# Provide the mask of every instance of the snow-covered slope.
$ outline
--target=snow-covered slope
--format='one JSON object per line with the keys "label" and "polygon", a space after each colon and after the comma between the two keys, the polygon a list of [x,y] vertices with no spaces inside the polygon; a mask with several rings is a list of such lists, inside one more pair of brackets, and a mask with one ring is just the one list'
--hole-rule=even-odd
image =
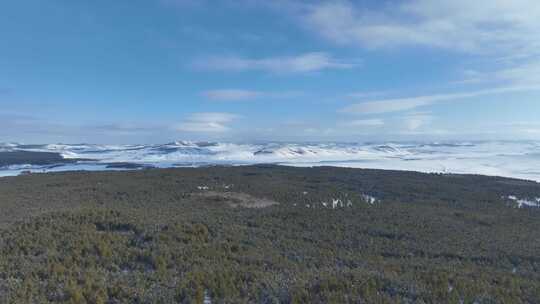
{"label": "snow-covered slope", "polygon": [[540,142],[523,141],[519,142],[492,141],[478,142],[412,143],[238,143],[177,141],[165,144],[141,145],[48,144],[42,145],[27,145],[12,143],[0,144],[0,151],[19,151],[56,152],[67,158],[80,158],[93,160],[79,163],[52,167],[24,166],[0,168],[0,175],[17,175],[23,170],[37,171],[90,170],[105,170],[108,163],[134,163],[162,167],[193,166],[217,164],[239,165],[261,163],[274,163],[298,166],[318,166],[323,165],[383,169],[410,170],[426,172],[463,173],[494,175],[530,179],[540,181]]}

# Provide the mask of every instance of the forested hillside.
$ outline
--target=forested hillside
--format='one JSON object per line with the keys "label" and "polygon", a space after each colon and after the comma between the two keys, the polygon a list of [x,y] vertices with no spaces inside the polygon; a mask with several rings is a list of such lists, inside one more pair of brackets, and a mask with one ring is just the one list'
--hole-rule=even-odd
{"label": "forested hillside", "polygon": [[38,174],[0,179],[0,303],[201,303],[206,300],[217,303],[537,303],[540,297],[540,208],[517,204],[508,195],[533,202],[540,196],[540,183],[485,176],[426,174],[410,172],[330,168],[293,168],[277,166],[252,166],[179,169],[153,169],[125,172]]}

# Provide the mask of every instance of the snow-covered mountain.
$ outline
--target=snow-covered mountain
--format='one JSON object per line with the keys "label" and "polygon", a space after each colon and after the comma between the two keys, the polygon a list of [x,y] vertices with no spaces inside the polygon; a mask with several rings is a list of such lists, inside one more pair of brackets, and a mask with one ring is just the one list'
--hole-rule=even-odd
{"label": "snow-covered mountain", "polygon": [[117,165],[111,168],[111,164],[126,163],[157,167],[199,166],[213,164],[240,165],[262,163],[273,163],[297,166],[317,166],[324,165],[365,168],[407,170],[426,172],[463,173],[494,175],[530,179],[540,181],[540,142],[523,141],[517,142],[501,141],[425,143],[315,143],[238,143],[177,141],[165,144],[141,145],[50,144],[32,145],[9,143],[0,144],[0,152],[13,151],[56,152],[69,159],[86,159],[77,163],[54,166],[37,166],[30,164],[4,167],[0,169],[0,175],[16,175],[23,171],[47,172],[51,171],[123,169]]}

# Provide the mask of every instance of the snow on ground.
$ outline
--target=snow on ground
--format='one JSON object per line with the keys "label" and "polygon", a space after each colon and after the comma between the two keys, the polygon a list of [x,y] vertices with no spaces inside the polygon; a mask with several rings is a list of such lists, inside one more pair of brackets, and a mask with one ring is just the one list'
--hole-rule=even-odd
{"label": "snow on ground", "polygon": [[375,203],[379,201],[374,197],[370,195],[366,194],[362,194],[361,196],[364,201],[371,205],[375,204]]}
{"label": "snow on ground", "polygon": [[[331,166],[428,172],[489,175],[510,177],[540,181],[540,142],[526,141],[509,142],[505,141],[426,143],[418,142],[408,143],[235,143],[178,141],[166,144],[140,145],[97,145],[85,144],[69,145],[65,144],[25,145],[12,143],[0,144],[0,151],[21,151],[56,152],[67,158],[91,159],[95,161],[58,166],[53,168],[45,167],[33,167],[31,171],[106,170],[104,164],[121,162],[148,165],[161,168],[172,167],[194,167],[211,164],[224,165],[240,165],[266,163],[272,163],[293,166]],[[27,169],[7,168],[0,168],[0,176],[15,175]]]}
{"label": "snow on ground", "polygon": [[[350,207],[354,206],[351,200],[347,200],[345,201],[339,198],[333,198],[329,201],[321,201],[320,204],[323,208],[329,208],[334,209],[339,208]],[[365,194],[361,194],[360,196],[363,201],[368,204],[373,205],[378,202],[379,202],[379,200],[372,196]],[[306,205],[307,208],[311,207],[308,205]]]}
{"label": "snow on ground", "polygon": [[510,195],[506,197],[507,199],[516,203],[518,208],[523,208],[524,206],[529,207],[540,207],[540,197],[532,198],[521,198],[521,199],[516,196],[512,195]]}

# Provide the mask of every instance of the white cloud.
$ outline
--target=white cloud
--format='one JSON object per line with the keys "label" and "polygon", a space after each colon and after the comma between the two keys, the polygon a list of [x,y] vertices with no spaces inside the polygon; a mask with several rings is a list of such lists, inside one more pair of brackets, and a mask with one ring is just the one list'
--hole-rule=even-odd
{"label": "white cloud", "polygon": [[[521,84],[528,84],[528,85],[540,83],[540,60],[536,61],[530,62],[500,70],[493,73],[491,73],[496,80],[507,82],[511,82]],[[487,74],[486,77],[490,77]]]}
{"label": "white cloud", "polygon": [[540,59],[534,59],[532,60],[528,60],[524,63],[515,64],[515,63],[495,66],[495,69],[487,70],[466,69],[462,71],[462,79],[454,83],[461,84],[495,83],[509,83],[517,85],[531,85],[540,84]]}
{"label": "white cloud", "polygon": [[522,132],[528,134],[536,135],[540,135],[540,128],[538,129],[525,129],[519,130]]}
{"label": "white cloud", "polygon": [[346,122],[341,123],[339,124],[340,126],[351,127],[373,127],[380,126],[384,125],[384,121],[381,119],[363,119],[359,120],[354,120]]}
{"label": "white cloud", "polygon": [[514,92],[540,90],[540,85],[534,86],[518,86],[504,87],[489,89],[467,92],[446,94],[430,95],[405,98],[388,99],[369,101],[353,104],[337,111],[339,112],[350,114],[377,114],[410,110],[430,105],[439,102],[464,99],[482,96]]}
{"label": "white cloud", "polygon": [[475,56],[469,57],[465,69],[464,79],[454,82],[454,84],[468,84],[491,83],[495,85],[527,85],[540,84],[540,6],[537,0],[414,0],[380,3],[374,9],[357,1],[323,1],[305,5],[300,9],[296,9],[293,13],[305,26],[308,31],[312,31],[322,37],[339,45],[358,46],[369,49],[395,49],[405,47],[419,47],[440,49]]}
{"label": "white cloud", "polygon": [[388,94],[390,92],[384,91],[365,91],[367,92],[361,91],[356,91],[358,92],[354,92],[347,94],[347,97],[358,99],[365,98],[370,98],[383,96]]}
{"label": "white cloud", "polygon": [[209,122],[195,122],[187,121],[189,122],[184,122],[176,126],[176,130],[178,131],[204,133],[218,133],[225,132],[230,129],[224,125],[219,123]]}
{"label": "white cloud", "polygon": [[409,131],[416,131],[422,127],[432,122],[434,118],[430,113],[420,112],[416,113],[410,113],[404,116],[403,118],[403,122],[405,126],[405,129]]}
{"label": "white cloud", "polygon": [[209,99],[215,100],[228,101],[251,100],[261,97],[265,93],[258,91],[254,91],[238,89],[224,89],[220,90],[216,90],[206,91],[201,94]]}
{"label": "white cloud", "polygon": [[[140,122],[135,123],[125,122],[120,122],[96,124],[71,124],[60,122],[50,121],[50,119],[43,118],[14,113],[4,113],[0,112],[0,135],[5,136],[13,136],[17,142],[17,137],[33,135],[33,136],[47,138],[79,138],[82,136],[131,136],[143,136],[161,132],[166,128],[161,125],[144,123]],[[9,130],[3,133],[2,130]]]}
{"label": "white cloud", "polygon": [[358,63],[343,62],[334,58],[329,54],[322,52],[313,52],[302,54],[297,56],[281,57],[253,58],[231,57],[212,57],[199,60],[195,62],[195,67],[212,70],[243,71],[262,71],[278,73],[300,73],[315,72],[330,69],[349,69],[357,66]]}
{"label": "white cloud", "polygon": [[321,2],[311,6],[303,17],[309,29],[317,31],[320,35],[340,44],[355,44],[371,48],[406,46],[428,46],[475,53],[498,53],[498,55],[527,56],[531,54],[537,54],[540,43],[540,6],[536,0],[442,0],[438,1],[426,0],[414,0],[384,5],[375,11],[356,5],[352,1],[330,2]]}
{"label": "white cloud", "polygon": [[414,117],[410,117],[405,121],[407,129],[410,130],[415,130],[422,126],[424,124],[424,120],[420,119],[422,118]]}
{"label": "white cloud", "polygon": [[220,90],[211,90],[202,92],[202,95],[209,99],[219,101],[242,101],[253,100],[261,98],[275,98],[273,99],[292,98],[297,97],[303,95],[303,92],[295,91],[273,92],[259,91],[239,89],[222,89]]}
{"label": "white cloud", "polygon": [[339,112],[351,114],[377,114],[390,112],[403,111],[412,109],[430,104],[434,102],[438,98],[435,96],[422,96],[420,97],[407,98],[397,99],[393,99],[370,101],[354,104],[339,110]]}
{"label": "white cloud", "polygon": [[230,130],[227,124],[240,117],[234,114],[229,113],[213,112],[205,112],[201,113],[195,113],[191,115],[184,121],[172,127],[177,131],[189,132],[204,133],[220,133],[225,132]]}
{"label": "white cloud", "polygon": [[530,126],[540,127],[540,122],[536,121],[514,121],[512,122],[504,123],[496,125],[496,126],[513,127],[532,127]]}
{"label": "white cloud", "polygon": [[198,121],[203,122],[212,122],[225,123],[230,122],[238,118],[239,118],[239,116],[235,114],[219,112],[204,112],[200,113],[195,113],[190,116],[190,120]]}
{"label": "white cloud", "polygon": [[485,126],[487,127],[501,130],[509,131],[514,134],[526,134],[531,135],[540,134],[540,122],[536,121],[512,121],[514,122],[501,123],[489,125]]}

